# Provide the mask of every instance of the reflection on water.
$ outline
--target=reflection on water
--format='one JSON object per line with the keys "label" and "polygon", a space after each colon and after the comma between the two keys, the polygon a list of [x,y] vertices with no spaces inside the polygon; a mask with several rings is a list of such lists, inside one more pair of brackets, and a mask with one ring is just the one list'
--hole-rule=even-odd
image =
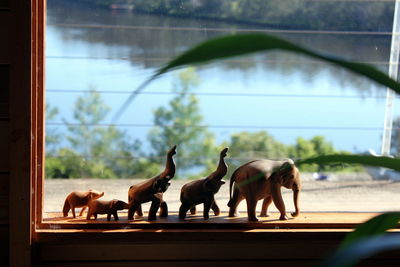
{"label": "reflection on water", "polygon": [[[381,96],[385,93],[367,80],[317,61],[287,53],[273,52],[228,60],[199,70],[201,82],[195,93],[217,92],[225,94],[234,93],[289,95],[291,97],[255,97],[239,95],[219,97],[207,95],[198,95],[207,125],[258,125],[271,133],[281,142],[292,143],[298,135],[307,138],[318,134],[327,136],[339,149],[363,151],[371,147],[378,150],[383,120],[383,99],[370,96]],[[75,90],[87,90],[90,85],[95,86],[97,90],[120,91],[129,92],[151,75],[152,71],[175,55],[204,40],[225,34],[230,34],[249,29],[263,30],[260,26],[242,25],[221,22],[110,11],[71,4],[55,4],[50,2],[48,6],[47,49],[47,76],[48,102],[60,107],[62,117],[71,118],[72,105],[79,93],[67,92],[54,92],[54,89]],[[391,36],[367,34],[318,34],[274,32],[272,34],[313,49],[348,59],[372,64],[383,71],[387,71]],[[172,96],[152,94],[142,94],[121,119],[120,123],[148,123],[152,121],[152,111],[160,105],[166,105]],[[174,74],[169,74],[151,84],[146,90],[150,92],[171,92]],[[111,93],[105,94],[106,99],[115,112],[128,95]],[[213,129],[219,141],[227,140],[231,133],[243,130],[238,127],[229,129]],[[128,129],[132,137],[145,140],[149,128]],[[356,96],[347,98],[327,97],[301,98],[293,96],[307,94],[317,95]],[[365,127],[370,130],[336,130],[331,128],[344,126]],[[277,129],[269,126],[310,126],[309,129]],[[223,101],[223,112],[219,112]]]}

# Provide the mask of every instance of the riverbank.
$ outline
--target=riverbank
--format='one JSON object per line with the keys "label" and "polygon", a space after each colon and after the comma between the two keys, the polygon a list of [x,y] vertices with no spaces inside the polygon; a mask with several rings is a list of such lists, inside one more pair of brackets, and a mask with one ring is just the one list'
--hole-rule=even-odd
{"label": "riverbank", "polygon": [[[285,1],[267,1],[254,3],[254,0],[243,0],[198,1],[194,0],[177,2],[172,0],[156,1],[137,1],[101,0],[94,2],[91,0],[76,0],[75,3],[89,7],[108,9],[112,12],[119,10],[144,14],[159,15],[180,18],[190,18],[213,21],[279,29],[316,30],[336,30],[375,31],[390,31],[392,27],[392,19],[383,19],[393,17],[394,2],[373,2],[363,3],[361,8],[359,3],[353,3],[349,2],[338,4],[332,10],[332,3],[320,1],[313,2],[305,1],[294,2],[289,0]],[[52,5],[52,2],[71,5],[71,1],[59,0],[53,0],[47,2]],[[326,10],[330,10],[330,15],[326,17]],[[362,15],[359,14],[362,7],[362,11]],[[336,19],[340,15],[341,20]]]}
{"label": "riverbank", "polygon": [[[301,211],[330,211],[328,212],[342,211],[346,212],[355,211],[375,212],[386,211],[399,210],[400,196],[400,183],[389,181],[375,181],[365,174],[358,177],[347,177],[347,179],[339,176],[334,179],[326,181],[316,181],[305,175],[303,183],[303,189],[300,196]],[[44,210],[47,212],[61,212],[66,195],[73,190],[83,190],[92,189],[106,192],[103,199],[120,199],[127,202],[127,194],[129,186],[144,180],[138,179],[117,179],[113,180],[95,179],[55,179],[51,180],[45,180],[45,193]],[[180,180],[172,180],[168,190],[164,195],[164,199],[168,202],[170,212],[179,210],[180,202],[179,198],[180,192],[180,188],[188,181]],[[216,196],[216,200],[219,206],[222,211],[228,211],[227,203],[229,199],[229,183],[225,183]],[[282,189],[284,200],[288,211],[293,211],[292,192],[287,189]],[[239,211],[246,212],[246,204],[243,200],[239,206]],[[261,205],[262,201],[259,201],[257,211],[261,210]],[[144,210],[149,210],[149,203],[144,205]],[[271,204],[271,211],[277,211],[273,204]],[[198,205],[198,210],[202,211],[202,205]]]}

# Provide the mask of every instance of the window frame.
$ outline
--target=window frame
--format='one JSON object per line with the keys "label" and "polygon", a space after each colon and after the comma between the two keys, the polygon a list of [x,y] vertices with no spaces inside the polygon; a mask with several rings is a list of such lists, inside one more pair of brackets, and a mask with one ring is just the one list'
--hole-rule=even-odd
{"label": "window frame", "polygon": [[31,163],[31,174],[32,196],[32,208],[34,219],[35,229],[39,228],[43,221],[44,191],[45,147],[45,61],[45,44],[46,22],[46,0],[32,0],[32,57],[32,69],[31,73],[32,81],[32,86],[31,90],[32,97],[31,128],[32,126]]}
{"label": "window frame", "polygon": [[84,225],[76,223],[62,224],[49,222],[45,222],[43,216],[44,196],[45,140],[45,46],[46,18],[46,0],[31,0],[31,9],[32,13],[31,20],[31,45],[30,49],[31,57],[30,73],[31,77],[30,96],[31,94],[30,120],[29,131],[32,135],[30,146],[30,180],[25,181],[28,188],[28,181],[31,194],[30,193],[31,226],[31,231],[34,236],[38,233],[49,230],[50,232],[56,229],[73,229],[77,230],[88,229],[111,229],[127,231],[127,229],[163,229],[167,230],[180,229],[185,229],[189,230],[198,229],[204,231],[217,229],[221,231],[239,229],[246,230],[287,228],[292,229],[322,229],[326,230],[333,229],[349,229],[355,227],[359,223],[340,223],[336,221],[329,224],[313,223],[305,225],[304,223],[283,224],[278,222],[266,225],[250,223],[227,224],[221,223],[210,224],[194,223],[181,223],[177,224],[165,223],[148,224],[147,222],[141,223],[107,223],[97,222]]}
{"label": "window frame", "polygon": [[[8,249],[10,266],[56,265],[61,264],[95,265],[107,266],[113,263],[123,266],[137,264],[142,266],[150,264],[163,266],[170,265],[188,266],[194,263],[235,265],[242,265],[248,262],[277,264],[281,266],[302,263],[307,264],[318,259],[336,247],[343,238],[352,229],[320,228],[316,225],[306,229],[160,229],[121,229],[117,230],[103,229],[42,229],[43,212],[44,146],[45,134],[44,130],[45,100],[45,16],[46,0],[12,0],[10,4],[10,16],[5,19],[12,23],[9,42],[11,55],[10,64],[11,68],[10,87],[10,139],[3,142],[8,142],[10,148],[9,157],[10,161],[9,210],[9,245]],[[385,259],[386,263],[397,263],[400,258],[399,254],[394,253],[374,260]]]}

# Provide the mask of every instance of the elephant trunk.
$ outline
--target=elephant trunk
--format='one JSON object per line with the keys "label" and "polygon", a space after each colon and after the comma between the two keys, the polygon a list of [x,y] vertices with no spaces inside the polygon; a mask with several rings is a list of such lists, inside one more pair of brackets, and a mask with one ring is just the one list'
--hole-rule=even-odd
{"label": "elephant trunk", "polygon": [[211,179],[218,179],[220,180],[226,175],[228,167],[224,160],[224,159],[227,155],[228,148],[225,148],[221,151],[220,156],[218,166],[215,172],[214,172],[208,177]]}
{"label": "elephant trunk", "polygon": [[292,214],[293,217],[297,217],[300,213],[299,204],[299,198],[300,190],[298,188],[294,188],[293,191],[293,199],[295,208],[295,212],[293,213]]}
{"label": "elephant trunk", "polygon": [[173,178],[175,173],[175,164],[172,156],[176,154],[176,146],[175,144],[167,153],[166,166],[164,171],[163,172],[160,176],[160,178],[165,178],[169,180]]}

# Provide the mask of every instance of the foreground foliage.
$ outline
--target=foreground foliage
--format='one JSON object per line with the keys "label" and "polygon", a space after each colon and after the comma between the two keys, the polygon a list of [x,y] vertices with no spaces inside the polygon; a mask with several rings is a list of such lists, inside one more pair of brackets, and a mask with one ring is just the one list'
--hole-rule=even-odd
{"label": "foreground foliage", "polygon": [[[150,82],[166,72],[189,65],[205,63],[215,60],[251,53],[278,49],[310,56],[331,63],[365,77],[377,83],[389,87],[400,95],[400,84],[382,72],[368,65],[350,62],[330,56],[324,55],[296,45],[282,39],[267,35],[261,34],[245,34],[241,35],[226,36],[207,41],[189,50],[172,60],[159,70],[137,90],[142,90]],[[400,219],[400,212],[382,214],[357,227],[354,232],[348,235],[339,248],[322,262],[320,266],[351,266],[364,258],[386,250],[395,249],[400,249],[400,238],[396,235],[381,235],[389,229],[397,226]],[[305,164],[315,164],[322,165],[334,163],[360,164],[378,167],[382,167],[400,171],[400,159],[383,156],[381,157],[359,155],[337,154],[331,154],[307,158],[296,162],[298,166]],[[120,114],[129,104],[130,100],[128,100],[121,109]]]}

